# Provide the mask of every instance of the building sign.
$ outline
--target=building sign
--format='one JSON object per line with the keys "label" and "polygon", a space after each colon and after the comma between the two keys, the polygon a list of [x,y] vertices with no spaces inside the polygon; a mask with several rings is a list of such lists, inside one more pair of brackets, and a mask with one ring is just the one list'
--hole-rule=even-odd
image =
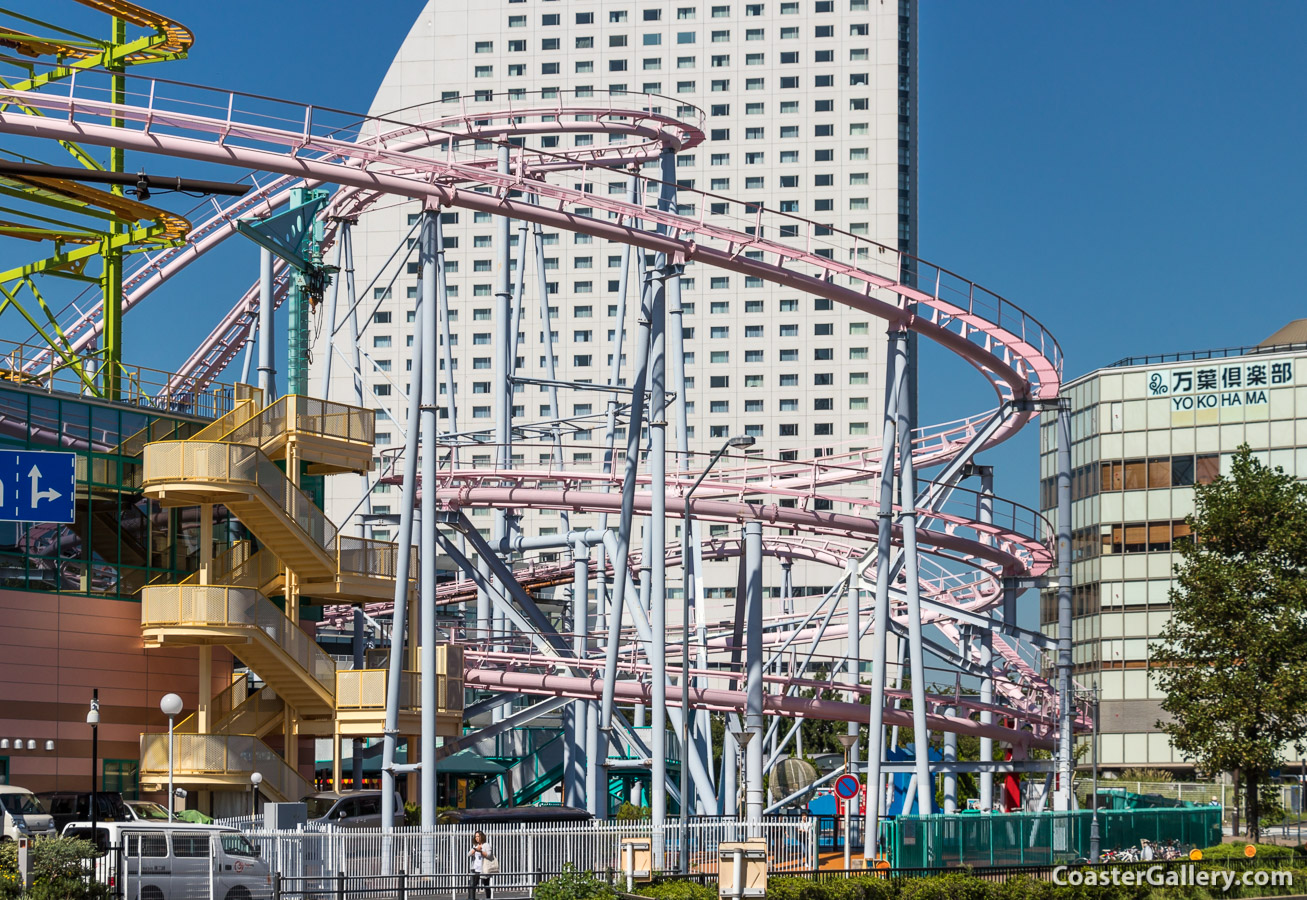
{"label": "building sign", "polygon": [[[1206,413],[1198,418],[1203,421],[1234,420],[1243,418],[1242,411],[1250,407],[1268,406],[1270,393],[1273,389],[1295,385],[1295,359],[1258,359],[1250,362],[1246,358],[1231,361],[1221,360],[1167,369],[1151,370],[1146,373],[1146,396],[1152,399],[1166,399],[1175,424],[1195,421],[1191,414]],[[1259,410],[1255,417],[1266,418],[1266,410]]]}

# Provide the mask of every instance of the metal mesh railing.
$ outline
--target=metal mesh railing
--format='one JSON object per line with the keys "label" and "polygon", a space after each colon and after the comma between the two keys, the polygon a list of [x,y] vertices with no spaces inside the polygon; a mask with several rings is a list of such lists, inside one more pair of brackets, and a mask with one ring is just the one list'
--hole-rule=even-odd
{"label": "metal mesh railing", "polygon": [[242,419],[233,416],[227,428],[221,432],[211,431],[204,436],[209,439],[260,446],[281,436],[292,430],[328,438],[371,445],[375,438],[375,411],[320,399],[297,395],[287,395],[258,412]]}
{"label": "metal mesh railing", "polygon": [[[388,680],[388,669],[361,669],[357,670],[338,670],[336,674],[336,705],[339,710],[385,709]],[[420,676],[418,672],[406,671],[401,674],[399,707],[406,709],[417,709],[420,697]]]}
{"label": "metal mesh railing", "polygon": [[[395,542],[376,540],[340,534],[335,541],[339,572],[393,580],[397,577],[399,548]],[[418,563],[418,547],[410,547],[410,581],[417,581]]]}
{"label": "metal mesh railing", "polygon": [[333,550],[337,529],[307,495],[292,483],[281,470],[257,448],[241,444],[190,440],[156,442],[146,447],[144,457],[144,482],[224,482],[255,486],[262,490],[303,533],[324,550]]}
{"label": "metal mesh railing", "polygon": [[[259,771],[263,777],[262,787],[273,791],[289,800],[298,800],[312,791],[311,785],[295,771],[271,748],[256,737],[244,735],[200,734],[174,734],[173,759],[174,780],[184,780],[190,777],[236,776],[247,785],[250,772]],[[169,750],[167,733],[145,733],[140,736],[142,781],[163,781],[167,779]]]}
{"label": "metal mesh railing", "polygon": [[142,628],[159,628],[174,626],[227,627],[255,629],[275,644],[305,672],[329,692],[334,692],[336,668],[333,660],[303,631],[279,609],[255,590],[222,586],[178,585],[146,587],[142,592]]}

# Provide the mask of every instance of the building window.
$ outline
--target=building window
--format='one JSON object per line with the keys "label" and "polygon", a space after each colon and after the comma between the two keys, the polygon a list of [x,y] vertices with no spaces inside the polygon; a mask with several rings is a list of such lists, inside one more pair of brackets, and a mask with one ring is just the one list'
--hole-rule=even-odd
{"label": "building window", "polygon": [[[102,764],[102,790],[120,793],[125,800],[139,800],[140,779],[139,774],[139,761],[122,759],[103,759]],[[7,757],[0,771],[0,784],[8,784]]]}

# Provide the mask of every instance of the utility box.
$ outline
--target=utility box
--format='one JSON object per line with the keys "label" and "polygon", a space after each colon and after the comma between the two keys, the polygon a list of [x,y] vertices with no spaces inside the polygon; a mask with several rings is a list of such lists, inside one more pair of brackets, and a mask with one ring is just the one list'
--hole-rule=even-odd
{"label": "utility box", "polygon": [[742,900],[746,898],[760,898],[765,896],[767,883],[767,848],[765,839],[753,839],[740,842],[723,842],[719,844],[719,897],[731,900]]}
{"label": "utility box", "polygon": [[287,803],[268,803],[263,806],[264,818],[264,829],[270,831],[294,831],[303,827],[307,822],[307,805],[302,802],[289,802]]}
{"label": "utility box", "polygon": [[620,860],[621,872],[625,875],[628,885],[637,882],[652,882],[652,841],[648,838],[624,838],[620,840],[621,854]]}

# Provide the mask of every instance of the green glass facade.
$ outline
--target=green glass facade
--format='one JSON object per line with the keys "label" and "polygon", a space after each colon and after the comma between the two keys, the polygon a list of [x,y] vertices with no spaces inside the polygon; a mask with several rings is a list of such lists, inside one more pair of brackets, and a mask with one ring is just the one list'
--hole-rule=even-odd
{"label": "green glass facade", "polygon": [[[142,450],[148,441],[185,438],[199,430],[208,420],[183,414],[111,403],[0,383],[0,449],[73,451],[78,454],[75,522],[71,525],[0,522],[0,588],[107,596],[135,600],[144,584],[179,581],[198,567],[199,508],[166,509],[141,494]],[[214,531],[216,543],[223,544],[232,537],[225,511],[218,508]]]}

